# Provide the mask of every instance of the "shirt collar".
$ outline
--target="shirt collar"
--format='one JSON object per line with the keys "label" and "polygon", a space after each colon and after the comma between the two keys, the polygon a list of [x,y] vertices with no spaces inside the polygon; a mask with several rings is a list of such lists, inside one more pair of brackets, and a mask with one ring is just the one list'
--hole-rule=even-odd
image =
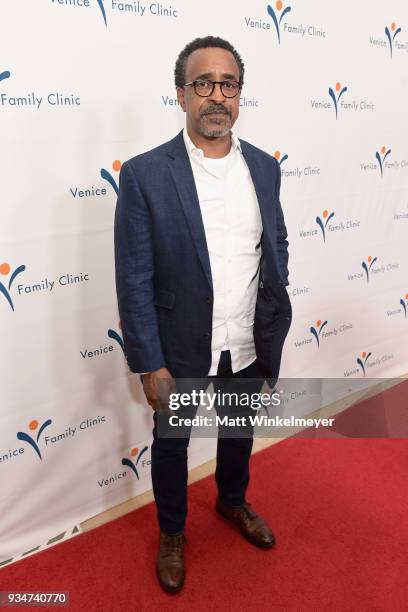
{"label": "shirt collar", "polygon": [[[195,146],[188,134],[186,129],[184,126],[183,131],[183,136],[184,140],[189,156],[193,155],[197,156],[204,157],[204,154],[202,149]],[[231,139],[232,147],[234,151],[238,150],[242,152],[240,141],[233,131],[231,129]]]}

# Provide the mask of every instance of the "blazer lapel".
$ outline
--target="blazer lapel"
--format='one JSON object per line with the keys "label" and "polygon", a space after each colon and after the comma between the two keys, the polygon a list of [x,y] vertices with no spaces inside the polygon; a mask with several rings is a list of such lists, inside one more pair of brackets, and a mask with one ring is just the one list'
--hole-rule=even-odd
{"label": "blazer lapel", "polygon": [[204,227],[196,188],[193,173],[187,151],[185,146],[182,131],[171,141],[172,145],[168,153],[170,159],[168,164],[181,202],[188,225],[201,263],[210,287],[213,290],[210,262]]}

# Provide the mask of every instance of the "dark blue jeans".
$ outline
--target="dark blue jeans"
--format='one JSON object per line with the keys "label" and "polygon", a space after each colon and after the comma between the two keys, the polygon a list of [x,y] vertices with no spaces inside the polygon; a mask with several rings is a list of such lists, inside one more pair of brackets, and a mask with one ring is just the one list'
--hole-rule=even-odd
{"label": "dark blue jeans", "polygon": [[[189,436],[176,438],[158,436],[157,415],[155,411],[153,434],[151,472],[154,495],[157,507],[157,513],[160,529],[170,535],[178,534],[184,530],[187,513],[187,450],[189,443]],[[219,431],[217,443],[216,468],[215,476],[220,500],[228,506],[241,506],[245,501],[245,494],[249,481],[249,459],[252,451],[253,439],[251,434],[244,437],[221,437]],[[262,378],[256,361],[242,371],[232,374],[230,351],[222,351],[216,377],[209,377],[206,381],[214,383],[214,391],[227,387],[230,392],[234,389],[234,378]],[[264,379],[248,381],[244,386],[247,393],[260,392]],[[239,386],[243,391],[243,386],[240,382]]]}

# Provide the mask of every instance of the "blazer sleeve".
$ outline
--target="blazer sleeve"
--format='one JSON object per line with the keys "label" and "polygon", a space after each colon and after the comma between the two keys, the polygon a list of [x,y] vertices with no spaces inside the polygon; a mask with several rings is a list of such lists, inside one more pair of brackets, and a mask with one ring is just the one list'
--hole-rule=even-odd
{"label": "blazer sleeve", "polygon": [[279,265],[285,285],[289,285],[288,276],[289,275],[288,268],[288,260],[289,256],[288,249],[287,231],[284,219],[283,211],[281,206],[280,199],[281,171],[279,163],[275,160],[277,169],[277,177],[275,194],[277,210],[276,211],[277,233],[277,249]]}
{"label": "blazer sleeve", "polygon": [[166,366],[161,344],[154,301],[154,259],[151,214],[137,181],[135,174],[129,163],[125,162],[122,167],[119,179],[119,190],[114,223],[114,239],[116,290],[124,344],[124,351],[130,370],[136,373],[152,371]]}

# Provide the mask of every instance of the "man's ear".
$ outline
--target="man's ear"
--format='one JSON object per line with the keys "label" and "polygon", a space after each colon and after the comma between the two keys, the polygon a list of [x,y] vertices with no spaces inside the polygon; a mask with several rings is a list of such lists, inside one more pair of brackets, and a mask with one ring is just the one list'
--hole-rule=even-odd
{"label": "man's ear", "polygon": [[177,93],[177,97],[181,107],[184,112],[186,112],[185,96],[185,92],[184,88],[180,87],[177,87],[176,89]]}

